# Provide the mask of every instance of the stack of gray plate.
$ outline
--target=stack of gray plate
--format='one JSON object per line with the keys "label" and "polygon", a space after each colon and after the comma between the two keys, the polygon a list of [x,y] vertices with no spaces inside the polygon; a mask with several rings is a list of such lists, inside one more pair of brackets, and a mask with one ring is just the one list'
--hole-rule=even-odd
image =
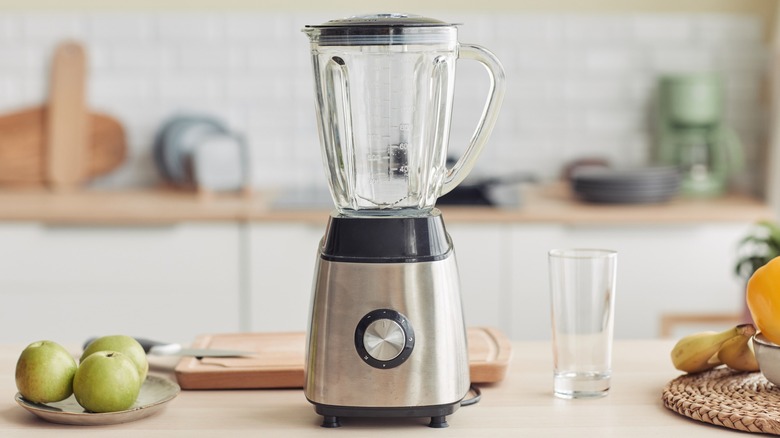
{"label": "stack of gray plate", "polygon": [[605,167],[584,167],[578,168],[571,174],[571,184],[574,192],[582,201],[598,203],[658,203],[667,201],[679,191],[680,183],[680,172],[676,167],[668,166],[656,166],[628,169],[616,169]]}

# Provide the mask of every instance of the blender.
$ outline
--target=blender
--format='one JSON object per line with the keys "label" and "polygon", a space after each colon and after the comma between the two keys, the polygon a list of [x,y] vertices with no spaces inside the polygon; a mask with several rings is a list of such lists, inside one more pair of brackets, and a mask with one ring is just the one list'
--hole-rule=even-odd
{"label": "blender", "polygon": [[[307,340],[304,394],[323,418],[323,427],[339,427],[341,417],[431,417],[431,427],[447,427],[446,417],[458,409],[470,386],[467,343],[454,250],[439,210],[434,207],[437,198],[453,189],[470,172],[494,125],[504,93],[504,72],[498,59],[483,47],[457,43],[457,25],[415,15],[399,14],[374,14],[334,20],[318,25],[309,25],[303,30],[310,39],[316,94],[316,110],[324,167],[336,209],[331,215],[317,255]],[[482,116],[465,152],[449,170],[446,165],[457,58],[475,59],[486,67],[490,84]]]}

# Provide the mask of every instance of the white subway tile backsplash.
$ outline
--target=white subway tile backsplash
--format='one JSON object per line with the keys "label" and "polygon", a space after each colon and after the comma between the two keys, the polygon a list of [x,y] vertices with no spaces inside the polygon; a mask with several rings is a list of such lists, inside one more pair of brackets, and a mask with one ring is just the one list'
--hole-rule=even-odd
{"label": "white subway tile backsplash", "polygon": [[14,79],[8,77],[0,76],[0,110],[7,111],[13,111],[21,100],[21,91]]}
{"label": "white subway tile backsplash", "polygon": [[644,120],[643,115],[635,111],[631,112],[625,110],[625,108],[611,108],[609,109],[599,109],[588,111],[585,117],[585,128],[590,132],[605,134],[613,134],[617,137],[628,132],[634,132],[638,131],[644,127]]}
{"label": "white subway tile backsplash", "polygon": [[296,66],[310,66],[311,61],[308,56],[308,46],[302,42],[298,44],[274,45],[254,45],[247,50],[247,64],[250,71],[256,72],[265,77],[288,76],[282,73]]}
{"label": "white subway tile backsplash", "polygon": [[636,102],[643,104],[650,102],[655,98],[654,95],[657,89],[657,84],[655,76],[649,72],[636,72],[635,74],[623,81],[625,88],[626,98],[631,102]]}
{"label": "white subway tile backsplash", "polygon": [[695,24],[693,17],[689,15],[646,14],[632,17],[630,21],[633,28],[633,36],[639,44],[655,45],[661,43],[688,43],[693,39]]}
{"label": "white subway tile backsplash", "polygon": [[[155,133],[169,117],[178,114],[213,115],[246,137],[252,152],[253,182],[260,186],[322,186],[324,182],[314,107],[314,90],[308,40],[301,28],[351,14],[295,11],[167,11],[133,12],[54,12],[24,11],[0,15],[0,109],[9,110],[46,101],[49,61],[55,43],[64,37],[84,40],[90,61],[89,103],[94,109],[117,116],[126,126],[130,148],[128,161],[121,170],[94,183],[98,188],[156,184],[159,180],[150,155]],[[529,170],[542,179],[556,178],[566,162],[584,156],[603,156],[616,164],[637,165],[650,161],[653,139],[651,113],[655,110],[656,74],[711,70],[723,74],[727,84],[727,116],[743,138],[748,156],[754,157],[765,126],[761,82],[768,57],[762,38],[764,30],[758,18],[715,14],[649,14],[459,13],[452,11],[425,11],[425,15],[463,24],[459,28],[459,40],[484,46],[497,55],[507,70],[507,94],[497,126],[476,169],[504,173]],[[471,137],[484,104],[488,82],[483,68],[472,60],[458,62],[455,104],[451,134],[451,155],[461,154]]]}
{"label": "white subway tile backsplash", "polygon": [[708,50],[704,47],[682,46],[676,45],[654,48],[649,51],[649,69],[653,72],[659,74],[696,72],[712,70],[716,68],[715,55],[712,49]]}
{"label": "white subway tile backsplash", "polygon": [[180,72],[168,72],[159,77],[158,88],[159,95],[163,99],[174,101],[179,100],[185,102],[204,102],[219,99],[224,96],[224,87],[220,78],[207,75],[202,72],[194,72],[182,71]]}
{"label": "white subway tile backsplash", "polygon": [[564,78],[556,77],[537,78],[537,77],[522,76],[515,79],[507,91],[507,106],[511,102],[514,112],[518,109],[533,109],[539,106],[548,106],[551,104],[559,104],[563,102],[565,90],[564,89]]}
{"label": "white subway tile backsplash", "polygon": [[[268,72],[254,72],[256,73],[234,74],[229,73],[224,79],[227,100],[228,99],[237,103],[250,104],[257,104],[267,106],[271,109],[280,102],[284,103],[284,98],[292,94],[292,90],[281,88],[286,80],[277,76],[268,74]],[[290,105],[290,98],[285,106]]]}
{"label": "white subway tile backsplash", "polygon": [[[278,20],[270,20],[259,14],[233,14],[226,17],[225,26],[225,33],[226,37],[230,42],[251,43],[256,43],[274,34],[269,23],[274,23]],[[284,22],[280,18],[279,23]]]}
{"label": "white subway tile backsplash", "polygon": [[42,103],[45,83],[48,79],[48,72],[41,69],[31,69],[30,65],[36,64],[31,59],[32,55],[16,48],[9,49],[0,45],[0,76],[7,85],[8,91],[0,101],[0,106],[4,108],[17,108],[21,106],[38,105]]}
{"label": "white subway tile backsplash", "polygon": [[638,70],[640,60],[637,58],[642,55],[634,49],[618,47],[619,48],[598,48],[585,51],[585,65],[588,71],[595,74],[618,75],[624,76]]}
{"label": "white subway tile backsplash", "polygon": [[241,69],[240,60],[233,55],[233,50],[227,49],[222,45],[218,44],[183,45],[175,50],[174,59],[174,68],[183,71],[206,72],[210,71],[217,72],[224,72],[231,71],[233,66]]}
{"label": "white subway tile backsplash", "polygon": [[18,13],[6,13],[4,14],[0,14],[0,43],[18,41],[22,36],[22,31],[21,20]]}
{"label": "white subway tile backsplash", "polygon": [[[493,172],[507,174],[517,172],[526,172],[544,180],[551,180],[559,177],[561,164],[562,143],[557,135],[538,135],[533,132],[526,135],[513,137],[499,152],[497,160],[484,162],[479,161],[476,170],[489,175]],[[493,146],[492,143],[485,148]]]}
{"label": "white subway tile backsplash", "polygon": [[130,40],[128,41],[115,43],[101,47],[101,52],[106,54],[111,71],[106,73],[134,71],[143,74],[155,74],[172,69],[175,62],[174,59],[175,47],[162,46],[156,43]]}
{"label": "white subway tile backsplash", "polygon": [[15,81],[15,86],[17,86],[21,93],[20,105],[28,106],[31,105],[41,105],[46,101],[48,92],[48,75],[44,76],[42,73],[29,76],[22,79],[17,78]]}
{"label": "white subway tile backsplash", "polygon": [[[488,23],[494,23],[493,30],[495,42],[527,44],[563,44],[564,25],[563,16],[555,14],[498,14],[486,19]],[[463,24],[461,34],[468,32],[470,24]],[[484,40],[474,40],[470,42],[486,44]]]}
{"label": "white subway tile backsplash", "polygon": [[568,15],[562,18],[563,23],[562,32],[564,40],[569,44],[580,46],[602,42],[611,43],[617,40],[624,40],[631,37],[631,23],[622,16],[605,14],[606,15]]}
{"label": "white subway tile backsplash", "polygon": [[[455,23],[459,23],[458,29],[459,39],[464,42],[469,43],[473,43],[479,41],[493,40],[497,37],[507,37],[511,42],[521,37],[520,36],[508,30],[507,24],[509,20],[500,18],[490,14],[480,13],[469,16],[469,20],[465,21],[462,16],[438,17],[443,21]],[[436,15],[435,12],[430,15],[425,16],[431,16]]]}
{"label": "white subway tile backsplash", "polygon": [[151,77],[145,77],[126,73],[122,74],[115,73],[111,75],[92,75],[88,83],[88,91],[91,98],[91,103],[106,106],[112,106],[115,101],[133,102],[148,102],[155,97],[154,91],[155,85]]}
{"label": "white subway tile backsplash", "polygon": [[35,59],[43,55],[39,50],[8,43],[6,44],[0,44],[0,69],[5,72],[16,72],[21,75],[32,70],[35,66],[41,64]]}
{"label": "white subway tile backsplash", "polygon": [[559,82],[559,86],[562,86],[562,96],[565,101],[583,105],[600,104],[621,104],[626,105],[632,101],[631,97],[628,92],[628,84],[613,81],[605,78],[593,79],[581,77],[568,77]]}
{"label": "white subway tile backsplash", "polygon": [[558,108],[553,119],[556,123],[552,126],[556,126],[567,133],[574,132],[588,133],[587,118],[589,113],[594,110],[589,105],[577,104],[570,104],[559,108]]}
{"label": "white subway tile backsplash", "polygon": [[85,49],[88,65],[88,72],[90,76],[92,76],[110,68],[111,58],[111,48],[101,43],[97,43],[91,44],[87,43]]}
{"label": "white subway tile backsplash", "polygon": [[90,38],[96,41],[106,41],[110,40],[127,41],[147,41],[153,38],[155,34],[152,20],[149,14],[145,13],[124,13],[99,13],[89,14],[87,17],[86,29]]}
{"label": "white subway tile backsplash", "polygon": [[153,16],[155,33],[160,41],[179,43],[183,42],[194,45],[201,44],[205,41],[214,42],[224,39],[226,31],[226,23],[224,14],[207,12],[191,12],[180,11],[161,13]]}
{"label": "white subway tile backsplash", "polygon": [[557,51],[555,46],[523,45],[519,45],[509,50],[509,55],[506,60],[501,58],[505,69],[516,74],[541,73],[545,75],[558,71],[563,70],[565,64],[563,59]]}
{"label": "white subway tile backsplash", "polygon": [[754,17],[746,16],[729,16],[709,14],[704,14],[691,19],[693,20],[695,32],[695,37],[700,40],[711,44],[740,42],[739,43],[756,46],[760,45],[762,37],[762,27],[756,25]]}
{"label": "white subway tile backsplash", "polygon": [[87,35],[87,19],[85,14],[75,13],[66,13],[47,12],[43,13],[29,13],[20,15],[22,26],[22,34],[25,39],[52,42],[58,41],[63,38],[73,38],[84,39]]}

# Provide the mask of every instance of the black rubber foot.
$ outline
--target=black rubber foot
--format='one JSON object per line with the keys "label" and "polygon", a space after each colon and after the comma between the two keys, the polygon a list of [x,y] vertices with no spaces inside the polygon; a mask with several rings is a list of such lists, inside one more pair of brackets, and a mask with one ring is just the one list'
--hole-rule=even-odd
{"label": "black rubber foot", "polygon": [[336,428],[341,427],[341,424],[339,420],[339,417],[335,416],[323,416],[323,421],[321,425],[321,427],[328,428]]}
{"label": "black rubber foot", "polygon": [[445,416],[433,416],[435,417],[431,417],[431,420],[428,426],[432,428],[447,428],[448,424]]}

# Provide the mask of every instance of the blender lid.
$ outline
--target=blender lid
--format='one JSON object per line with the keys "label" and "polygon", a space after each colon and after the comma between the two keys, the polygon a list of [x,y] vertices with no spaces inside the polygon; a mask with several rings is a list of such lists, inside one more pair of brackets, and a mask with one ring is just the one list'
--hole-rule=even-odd
{"label": "blender lid", "polygon": [[377,13],[332,20],[319,25],[306,25],[304,30],[309,36],[312,42],[321,45],[362,45],[429,44],[452,43],[457,42],[457,24],[444,22],[439,20],[411,14],[395,13]]}

